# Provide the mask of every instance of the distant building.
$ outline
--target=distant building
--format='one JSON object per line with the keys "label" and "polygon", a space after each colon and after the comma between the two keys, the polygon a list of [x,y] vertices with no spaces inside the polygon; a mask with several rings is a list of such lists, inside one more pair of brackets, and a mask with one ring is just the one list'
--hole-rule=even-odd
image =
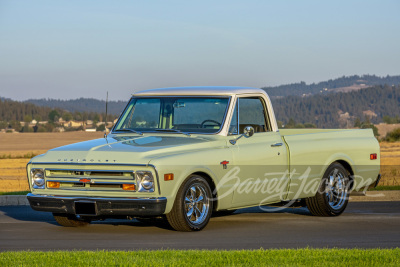
{"label": "distant building", "polygon": [[77,128],[84,125],[82,124],[84,123],[77,121],[69,121],[68,123],[68,127],[73,128]]}

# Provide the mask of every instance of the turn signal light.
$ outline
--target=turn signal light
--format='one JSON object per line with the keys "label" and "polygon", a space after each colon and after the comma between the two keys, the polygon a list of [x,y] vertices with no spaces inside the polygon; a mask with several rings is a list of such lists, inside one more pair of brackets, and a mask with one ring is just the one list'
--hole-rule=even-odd
{"label": "turn signal light", "polygon": [[124,190],[135,191],[136,187],[135,188],[135,184],[122,184],[122,189]]}
{"label": "turn signal light", "polygon": [[164,181],[169,181],[174,179],[174,174],[172,173],[168,173],[170,174],[165,174],[164,177]]}
{"label": "turn signal light", "polygon": [[47,187],[50,188],[60,188],[60,182],[53,182],[49,181],[48,183],[47,181]]}
{"label": "turn signal light", "polygon": [[377,154],[375,153],[371,154],[370,155],[370,160],[376,160],[377,158]]}

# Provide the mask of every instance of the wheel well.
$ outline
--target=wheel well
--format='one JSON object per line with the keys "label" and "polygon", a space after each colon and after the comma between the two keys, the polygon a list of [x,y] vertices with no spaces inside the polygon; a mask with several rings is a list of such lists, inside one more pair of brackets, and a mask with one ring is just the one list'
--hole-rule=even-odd
{"label": "wheel well", "polygon": [[350,189],[354,189],[352,188],[354,185],[354,172],[351,166],[347,161],[343,160],[337,160],[336,162],[341,164],[350,174],[350,176],[349,177],[352,183],[352,185]]}
{"label": "wheel well", "polygon": [[202,177],[206,180],[210,187],[211,191],[213,195],[214,200],[214,204],[213,206],[214,210],[216,209],[218,204],[217,193],[215,192],[214,191],[216,187],[214,182],[213,180],[207,173],[203,172],[196,172],[192,174],[194,175],[198,175]]}

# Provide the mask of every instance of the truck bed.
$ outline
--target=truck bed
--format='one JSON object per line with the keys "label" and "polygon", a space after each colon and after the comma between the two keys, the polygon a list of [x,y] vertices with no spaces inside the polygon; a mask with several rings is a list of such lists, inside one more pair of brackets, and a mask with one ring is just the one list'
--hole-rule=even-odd
{"label": "truck bed", "polygon": [[[305,175],[307,180],[317,179],[321,179],[327,167],[333,162],[337,161],[344,165],[352,166],[350,172],[354,178],[354,188],[358,190],[362,188],[367,184],[375,181],[380,170],[380,153],[379,144],[371,129],[283,129],[279,132],[287,146],[289,153],[289,168],[291,173],[290,186],[290,192],[298,192]],[[370,160],[370,154],[377,153],[377,160]],[[311,168],[310,174],[307,177],[307,171]],[[292,197],[289,192],[289,198]]]}

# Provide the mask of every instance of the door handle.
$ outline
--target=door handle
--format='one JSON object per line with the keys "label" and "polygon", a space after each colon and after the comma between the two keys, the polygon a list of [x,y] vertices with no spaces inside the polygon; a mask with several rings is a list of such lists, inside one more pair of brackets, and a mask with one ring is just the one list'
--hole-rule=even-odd
{"label": "door handle", "polygon": [[278,147],[283,145],[283,143],[274,143],[276,144],[271,144],[271,147]]}

